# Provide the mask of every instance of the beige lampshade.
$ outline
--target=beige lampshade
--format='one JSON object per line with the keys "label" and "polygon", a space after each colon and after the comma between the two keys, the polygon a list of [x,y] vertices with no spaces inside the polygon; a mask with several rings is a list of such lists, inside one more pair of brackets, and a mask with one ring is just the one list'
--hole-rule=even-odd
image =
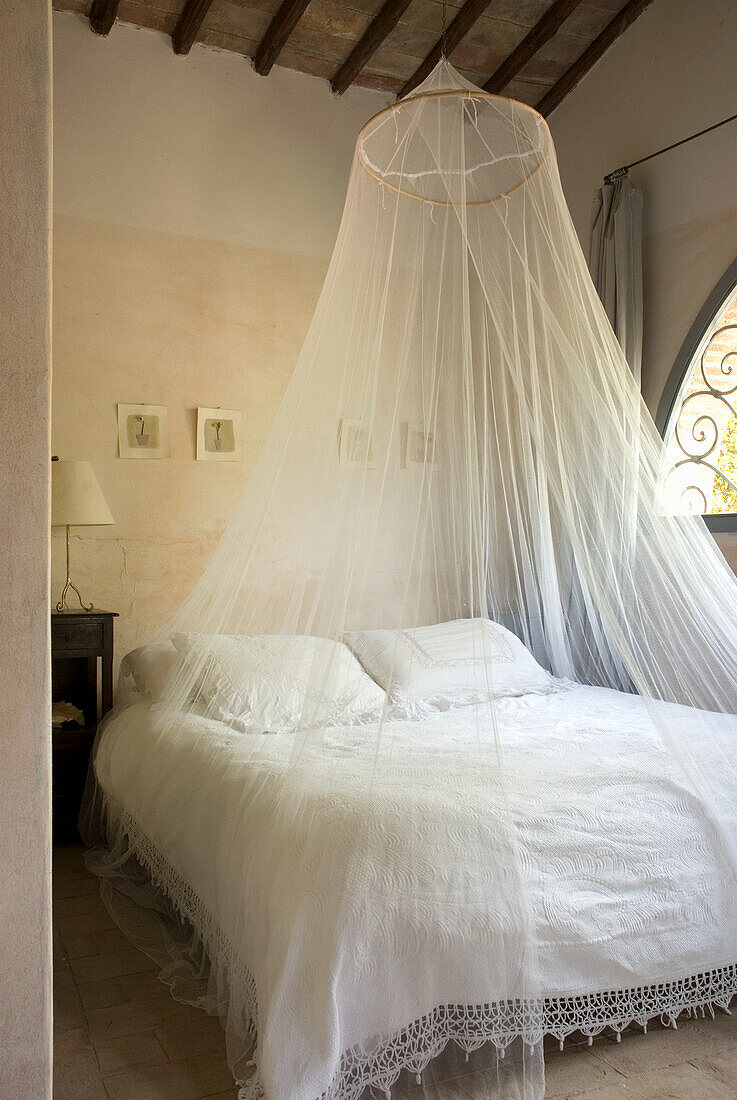
{"label": "beige lampshade", "polygon": [[67,460],[53,460],[52,465],[52,493],[51,526],[88,526],[111,525],[114,521],[91,464],[85,461]]}

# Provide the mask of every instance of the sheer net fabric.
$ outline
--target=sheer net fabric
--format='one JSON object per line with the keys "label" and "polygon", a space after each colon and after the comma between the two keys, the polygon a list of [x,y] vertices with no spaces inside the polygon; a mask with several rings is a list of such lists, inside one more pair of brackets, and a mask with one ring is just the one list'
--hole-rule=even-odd
{"label": "sheer net fabric", "polygon": [[[282,406],[222,542],[190,599],[164,633],[170,662],[159,696],[115,711],[99,738],[87,817],[93,862],[130,933],[164,963],[173,991],[218,1013],[228,1029],[229,1059],[244,1096],[275,1100],[347,1100],[422,1072],[426,1089],[448,1069],[448,1059],[483,1047],[488,1095],[535,1100],[543,1096],[542,1033],[599,1028],[725,998],[735,959],[735,754],[737,584],[699,518],[671,515],[661,490],[662,447],[592,285],[563,199],[550,133],[534,109],[476,90],[444,61],[410,97],[374,117],[359,134],[341,227],[321,297]],[[671,821],[673,844],[698,855],[684,898],[659,902],[674,962],[629,915],[628,845],[640,852],[646,838],[631,831],[635,805],[642,826]],[[648,848],[647,882],[661,882],[668,828]],[[567,720],[568,698],[604,689],[607,706],[585,695],[579,724]],[[576,884],[608,875],[608,905]],[[570,831],[565,854],[551,856],[550,824]],[[550,917],[564,884],[570,885],[566,917]],[[594,915],[584,931],[574,921],[577,907]],[[591,831],[596,843],[577,854],[577,839]],[[703,902],[696,921],[689,891]]]}

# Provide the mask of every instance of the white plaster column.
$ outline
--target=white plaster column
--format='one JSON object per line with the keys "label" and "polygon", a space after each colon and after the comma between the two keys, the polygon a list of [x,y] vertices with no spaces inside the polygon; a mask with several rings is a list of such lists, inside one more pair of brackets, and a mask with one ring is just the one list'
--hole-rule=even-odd
{"label": "white plaster column", "polygon": [[47,0],[0,0],[0,411],[0,705],[3,711],[0,726],[0,1099],[5,1100],[46,1100],[51,1094],[50,762],[49,573],[50,193],[51,130],[50,5]]}

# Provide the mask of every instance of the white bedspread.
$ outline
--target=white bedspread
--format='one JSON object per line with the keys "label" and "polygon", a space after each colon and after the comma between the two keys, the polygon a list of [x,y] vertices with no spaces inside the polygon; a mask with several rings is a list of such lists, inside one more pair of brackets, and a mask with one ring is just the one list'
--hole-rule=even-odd
{"label": "white bedspread", "polygon": [[[547,996],[622,989],[681,978],[737,962],[737,903],[731,871],[705,799],[686,789],[674,754],[665,750],[640,699],[608,690],[574,686],[558,693],[500,700],[495,707],[508,780],[506,791],[495,781],[493,743],[485,708],[462,707],[430,722],[395,724],[371,786],[365,781],[376,744],[375,727],[331,729],[319,769],[310,777],[284,779],[293,737],[271,734],[260,763],[249,762],[253,742],[214,722],[191,716],[174,744],[150,737],[150,706],[142,703],[112,720],[100,741],[95,770],[103,790],[133,818],[210,911],[254,978],[258,999],[259,1072],[266,1097],[314,1100],[327,1089],[347,1048],[399,1030],[440,1004],[489,1003],[511,991],[506,965],[514,956],[522,916],[508,901],[520,891],[505,889],[505,876],[517,874],[504,806],[511,807],[535,924],[538,991]],[[308,783],[311,827],[302,831],[284,807],[291,782]],[[737,798],[716,758],[710,762],[709,798],[737,813]],[[714,716],[714,729],[732,757],[737,718]],[[677,739],[693,737],[693,711],[677,709]],[[413,813],[405,809],[407,769],[413,773]],[[732,839],[737,835],[735,816],[723,822]],[[252,786],[254,767],[262,773],[260,786]],[[479,743],[488,740],[487,766]],[[254,795],[243,803],[244,782]]]}

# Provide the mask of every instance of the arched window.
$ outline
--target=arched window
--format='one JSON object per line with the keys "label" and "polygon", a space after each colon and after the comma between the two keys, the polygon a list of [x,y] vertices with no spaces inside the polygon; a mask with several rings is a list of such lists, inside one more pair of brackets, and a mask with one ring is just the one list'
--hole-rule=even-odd
{"label": "arched window", "polygon": [[657,422],[666,443],[666,482],[670,499],[679,511],[703,513],[711,530],[737,530],[737,264],[735,260],[709,297],[684,343],[665,389],[658,413]]}

